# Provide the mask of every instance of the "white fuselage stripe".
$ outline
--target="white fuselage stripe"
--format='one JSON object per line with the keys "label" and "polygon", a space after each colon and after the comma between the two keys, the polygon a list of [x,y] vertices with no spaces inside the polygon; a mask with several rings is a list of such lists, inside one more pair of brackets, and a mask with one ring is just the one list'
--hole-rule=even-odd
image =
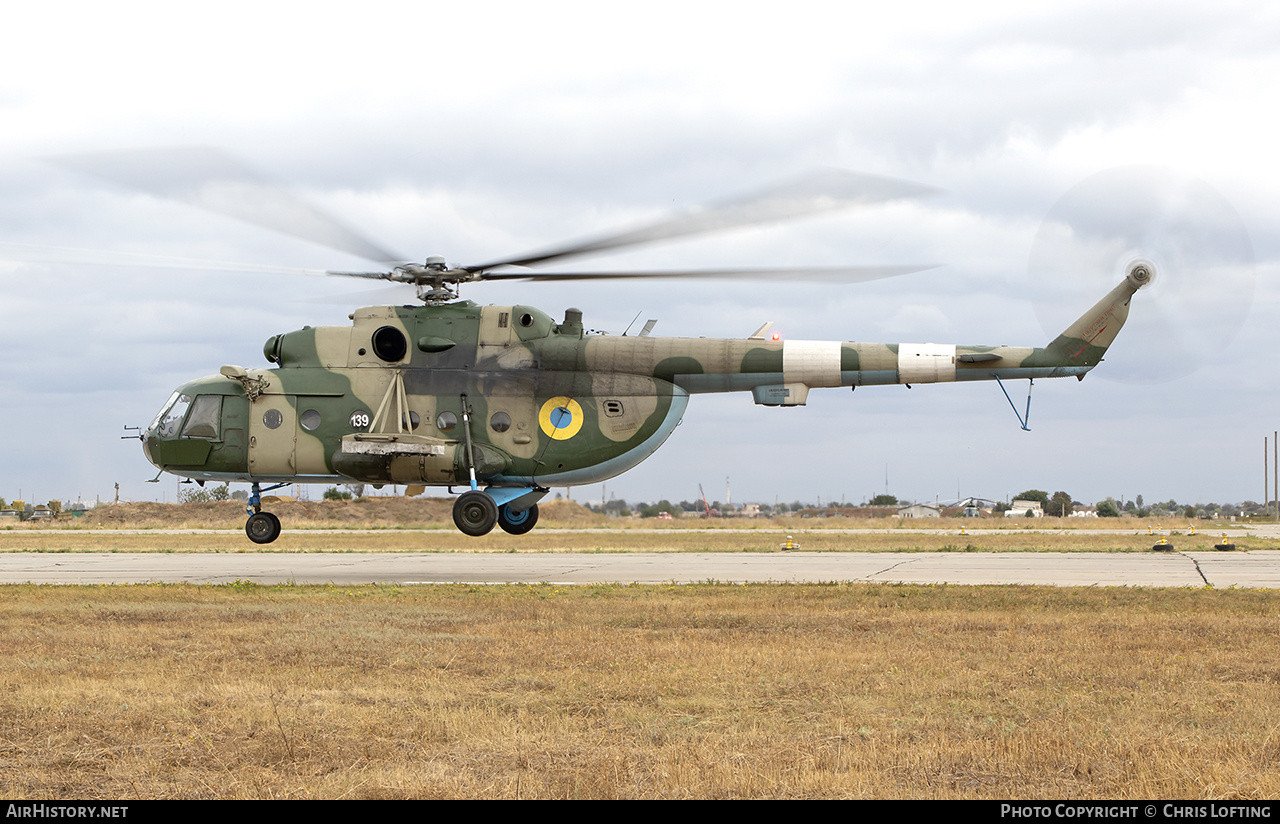
{"label": "white fuselage stripe", "polygon": [[956,380],[956,348],[955,344],[911,343],[900,343],[898,349],[899,383],[917,383],[949,382]]}
{"label": "white fuselage stripe", "polygon": [[823,387],[840,386],[841,343],[829,341],[801,341],[789,340],[784,342],[783,351],[783,364],[784,382],[789,383],[802,383],[811,387]]}

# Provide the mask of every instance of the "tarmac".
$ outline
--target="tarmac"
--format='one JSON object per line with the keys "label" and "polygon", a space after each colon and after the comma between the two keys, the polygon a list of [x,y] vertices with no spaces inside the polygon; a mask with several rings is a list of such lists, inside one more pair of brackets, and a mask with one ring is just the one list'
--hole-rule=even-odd
{"label": "tarmac", "polygon": [[1280,550],[1110,553],[999,553],[977,552],[851,553],[790,551],[773,553],[51,553],[0,553],[0,583],[71,584],[75,585],[168,583],[223,584],[241,580],[263,584],[416,585],[447,583],[499,584],[512,583],[578,585],[605,583],[675,584],[713,582],[740,584],[778,582],[862,582],[927,584],[1254,588],[1280,589]]}

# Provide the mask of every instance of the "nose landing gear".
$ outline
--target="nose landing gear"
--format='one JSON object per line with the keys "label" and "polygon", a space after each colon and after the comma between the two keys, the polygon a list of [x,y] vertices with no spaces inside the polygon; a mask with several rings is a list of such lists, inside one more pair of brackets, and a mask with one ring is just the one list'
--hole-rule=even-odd
{"label": "nose landing gear", "polygon": [[253,482],[246,512],[250,513],[245,526],[245,533],[252,542],[259,544],[265,544],[273,542],[281,534],[281,524],[277,516],[269,512],[263,512],[261,508],[261,495],[263,491],[269,492],[288,485],[287,483],[280,483],[262,490],[258,482]]}
{"label": "nose landing gear", "polygon": [[271,512],[257,512],[250,515],[245,526],[245,531],[250,540],[259,544],[265,544],[274,541],[279,535],[281,531],[281,525],[279,519]]}

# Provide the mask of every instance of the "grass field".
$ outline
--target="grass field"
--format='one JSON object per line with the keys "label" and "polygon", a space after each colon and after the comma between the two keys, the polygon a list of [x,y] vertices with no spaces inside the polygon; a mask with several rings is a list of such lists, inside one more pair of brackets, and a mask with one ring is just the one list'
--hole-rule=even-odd
{"label": "grass field", "polygon": [[1280,795],[1280,725],[1275,718],[1280,651],[1275,592],[1247,591],[840,585],[354,588],[232,586],[10,587],[0,589],[0,793],[10,798],[733,798],[1271,798]]}

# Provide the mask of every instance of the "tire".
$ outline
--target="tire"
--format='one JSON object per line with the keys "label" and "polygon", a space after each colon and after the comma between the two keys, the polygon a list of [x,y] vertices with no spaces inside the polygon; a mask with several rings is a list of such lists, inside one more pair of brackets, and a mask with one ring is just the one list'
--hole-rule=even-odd
{"label": "tire", "polygon": [[273,542],[279,535],[281,531],[281,525],[279,519],[273,514],[269,512],[258,512],[248,517],[245,527],[245,531],[250,540],[258,544],[267,544]]}
{"label": "tire", "polygon": [[508,505],[501,506],[498,510],[498,524],[504,532],[514,535],[522,535],[532,530],[538,521],[538,508],[536,504],[521,512],[517,513],[511,511]]}
{"label": "tire", "polygon": [[453,509],[453,520],[458,529],[469,536],[478,537],[489,533],[498,521],[498,507],[490,496],[478,489],[461,494],[455,502]]}

